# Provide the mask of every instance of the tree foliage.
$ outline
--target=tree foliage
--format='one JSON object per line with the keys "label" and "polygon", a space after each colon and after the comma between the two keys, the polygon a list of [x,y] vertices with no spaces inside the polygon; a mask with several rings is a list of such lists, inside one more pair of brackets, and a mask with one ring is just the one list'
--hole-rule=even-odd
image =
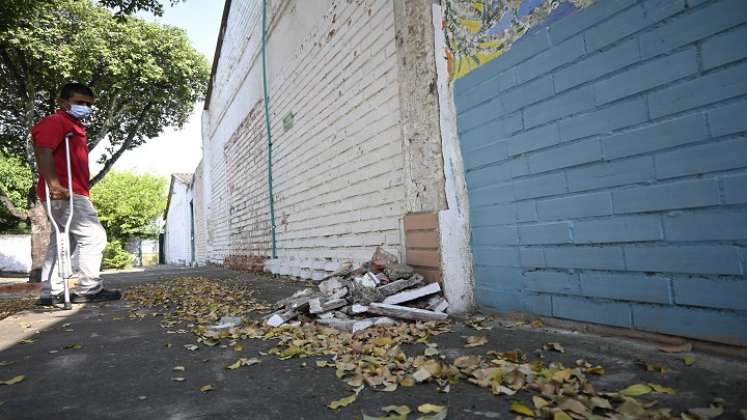
{"label": "tree foliage", "polygon": [[[96,95],[95,115],[86,123],[89,137],[89,149],[98,155],[103,168],[92,180],[92,185],[100,181],[124,152],[135,148],[159,134],[166,127],[181,127],[187,120],[196,101],[204,95],[209,74],[208,60],[191,46],[183,29],[148,22],[127,15],[115,20],[111,11],[88,0],[44,0],[14,21],[0,33],[0,94],[6,101],[0,109],[0,151],[25,158],[30,167],[34,168],[33,155],[28,134],[33,123],[57,109],[55,100],[61,85],[72,80],[91,85]],[[126,11],[137,9],[153,10],[159,2],[152,0],[110,0],[102,3],[123,6]],[[93,149],[105,139],[108,145],[104,150]],[[36,199],[30,193],[29,204]]]}
{"label": "tree foliage", "polygon": [[[163,12],[163,7],[160,1],[156,0],[99,0],[98,3],[102,5],[113,9],[117,11],[116,13],[118,16],[129,15],[138,11],[143,11],[150,12],[157,16],[162,16]],[[180,0],[169,0],[172,6],[180,2]]]}
{"label": "tree foliage", "polygon": [[[15,208],[21,211],[27,210],[26,196],[31,187],[32,179],[32,172],[25,160],[15,156],[9,156],[0,152],[0,189]],[[11,214],[6,210],[5,206],[0,206],[0,232],[23,232],[27,230],[26,222],[20,222],[18,218]]]}
{"label": "tree foliage", "polygon": [[[36,8],[43,7],[54,2],[54,0],[0,0],[0,30],[12,25],[17,20],[21,17],[29,13],[33,12]],[[159,0],[101,0],[97,3],[115,11],[115,16],[120,17],[132,14],[139,11],[149,12],[157,16],[162,16],[163,12],[163,6]],[[169,0],[172,6],[180,2],[182,0]]]}
{"label": "tree foliage", "polygon": [[138,175],[128,172],[113,171],[91,190],[91,199],[98,212],[98,216],[110,239],[124,241],[131,237],[157,237],[160,229],[158,219],[162,216],[166,206],[167,198],[167,179],[150,175]]}

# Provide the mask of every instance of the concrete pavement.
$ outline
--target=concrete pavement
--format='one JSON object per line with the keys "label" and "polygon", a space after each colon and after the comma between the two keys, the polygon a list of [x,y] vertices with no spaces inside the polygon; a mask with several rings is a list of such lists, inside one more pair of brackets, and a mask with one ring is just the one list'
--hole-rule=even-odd
{"label": "concrete pavement", "polygon": [[[212,418],[287,419],[361,418],[363,413],[382,417],[381,406],[405,404],[413,408],[424,403],[447,405],[450,419],[515,418],[509,407],[513,400],[531,401],[529,393],[498,397],[464,380],[451,387],[451,393],[438,393],[435,384],[423,384],[389,393],[364,389],[356,402],[336,412],[326,407],[330,402],[350,394],[350,387],[335,377],[334,369],[316,368],[313,358],[284,360],[259,354],[273,347],[273,342],[249,339],[242,341],[244,348],[239,357],[259,357],[263,363],[229,372],[224,366],[236,360],[238,354],[230,348],[200,346],[198,351],[187,351],[183,345],[197,343],[193,333],[168,334],[160,325],[164,318],[147,313],[130,319],[131,304],[125,300],[113,303],[77,305],[73,311],[37,310],[20,313],[0,321],[0,382],[24,374],[24,381],[11,385],[0,385],[0,419],[195,419]],[[681,354],[661,353],[656,347],[627,340],[529,327],[497,327],[479,332],[456,322],[451,332],[431,338],[448,358],[490,350],[504,351],[520,349],[532,359],[546,342],[560,342],[565,353],[541,351],[546,361],[561,361],[569,367],[579,358],[603,365],[607,373],[592,380],[597,391],[616,391],[635,383],[656,383],[677,389],[677,395],[656,395],[659,404],[677,411],[706,406],[716,398],[724,398],[726,413],[720,418],[740,418],[739,409],[747,408],[747,362],[697,353],[695,365],[685,367]],[[273,302],[303,287],[304,283],[213,268],[189,269],[162,269],[106,275],[107,286],[126,289],[132,285],[182,276],[201,276],[218,279],[238,278],[256,292],[257,301]],[[487,335],[489,344],[478,349],[464,349],[464,336]],[[668,367],[667,374],[643,371],[636,362],[640,359]],[[409,354],[422,353],[422,344],[403,348]],[[199,392],[199,386],[213,384],[213,392]],[[184,366],[185,371],[175,375],[173,366]],[[171,380],[176,375],[186,378],[182,383]]]}

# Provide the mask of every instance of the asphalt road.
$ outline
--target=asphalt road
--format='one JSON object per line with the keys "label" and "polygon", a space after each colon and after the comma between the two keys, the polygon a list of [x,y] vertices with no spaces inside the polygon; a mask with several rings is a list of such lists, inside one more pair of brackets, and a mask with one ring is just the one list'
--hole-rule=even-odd
{"label": "asphalt road", "polygon": [[[38,310],[20,313],[0,321],[0,382],[24,374],[24,381],[11,385],[0,385],[0,419],[296,419],[361,418],[363,413],[382,417],[382,406],[405,404],[413,408],[424,403],[448,405],[449,419],[515,418],[508,408],[513,400],[530,401],[530,394],[520,393],[512,397],[496,397],[486,390],[463,381],[451,387],[450,393],[439,393],[434,384],[425,384],[388,393],[364,389],[356,402],[336,412],[327,407],[330,401],[349,395],[351,388],[335,377],[334,369],[316,368],[313,358],[282,360],[258,354],[274,346],[272,342],[245,339],[242,357],[260,357],[262,364],[231,371],[223,368],[238,357],[232,348],[202,347],[196,351],[186,351],[183,345],[197,343],[192,333],[167,334],[160,317],[127,318],[131,308],[126,300],[113,303],[77,305],[74,311]],[[726,400],[726,413],[720,418],[740,418],[739,409],[747,407],[747,363],[705,354],[695,354],[696,364],[685,367],[681,354],[662,353],[654,346],[626,340],[529,327],[499,327],[479,332],[457,323],[452,332],[432,338],[448,358],[494,349],[500,351],[519,349],[531,356],[547,342],[560,342],[566,353],[542,352],[545,359],[572,365],[579,357],[605,367],[606,373],[593,381],[596,391],[615,391],[635,383],[655,382],[678,390],[676,395],[657,395],[659,405],[679,410],[707,406],[715,397]],[[256,290],[259,301],[273,302],[303,287],[303,283],[229,271],[217,267],[191,270],[164,269],[106,275],[107,286],[124,288],[144,282],[154,282],[178,276],[202,276],[219,279],[240,278]],[[477,349],[465,349],[463,336],[488,335],[488,345]],[[669,367],[669,373],[646,372],[635,363],[639,358]],[[174,382],[172,367],[185,366],[184,382]],[[204,384],[213,384],[215,391],[201,393],[199,389]],[[30,336],[36,341],[26,344],[21,341]],[[415,345],[406,351],[423,351]]]}

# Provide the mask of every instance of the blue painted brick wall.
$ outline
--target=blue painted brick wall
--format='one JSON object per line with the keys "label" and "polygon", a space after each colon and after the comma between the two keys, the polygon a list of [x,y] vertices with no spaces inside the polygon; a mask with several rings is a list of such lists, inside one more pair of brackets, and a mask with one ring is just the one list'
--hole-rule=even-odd
{"label": "blue painted brick wall", "polygon": [[519,40],[508,52],[455,82],[455,100],[470,198],[472,237],[478,303],[503,311],[519,311],[747,346],[747,0],[598,0],[595,4]]}

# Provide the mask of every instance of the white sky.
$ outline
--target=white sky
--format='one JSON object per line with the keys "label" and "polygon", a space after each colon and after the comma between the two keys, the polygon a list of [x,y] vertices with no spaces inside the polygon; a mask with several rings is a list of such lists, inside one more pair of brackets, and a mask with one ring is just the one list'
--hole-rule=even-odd
{"label": "white sky", "polygon": [[[201,159],[201,123],[202,103],[197,103],[189,121],[181,130],[166,128],[159,137],[151,139],[145,144],[133,150],[127,151],[114,165],[113,170],[127,170],[142,174],[147,173],[167,177],[172,173],[180,172],[192,173]],[[206,56],[208,61],[212,62],[222,15],[224,1],[214,0],[187,0],[170,8],[168,0],[164,0],[164,16],[160,18],[147,14],[138,14],[141,18],[179,27],[185,29],[194,47]],[[94,162],[106,145],[102,143],[91,155],[91,174],[97,173],[102,166]]]}

